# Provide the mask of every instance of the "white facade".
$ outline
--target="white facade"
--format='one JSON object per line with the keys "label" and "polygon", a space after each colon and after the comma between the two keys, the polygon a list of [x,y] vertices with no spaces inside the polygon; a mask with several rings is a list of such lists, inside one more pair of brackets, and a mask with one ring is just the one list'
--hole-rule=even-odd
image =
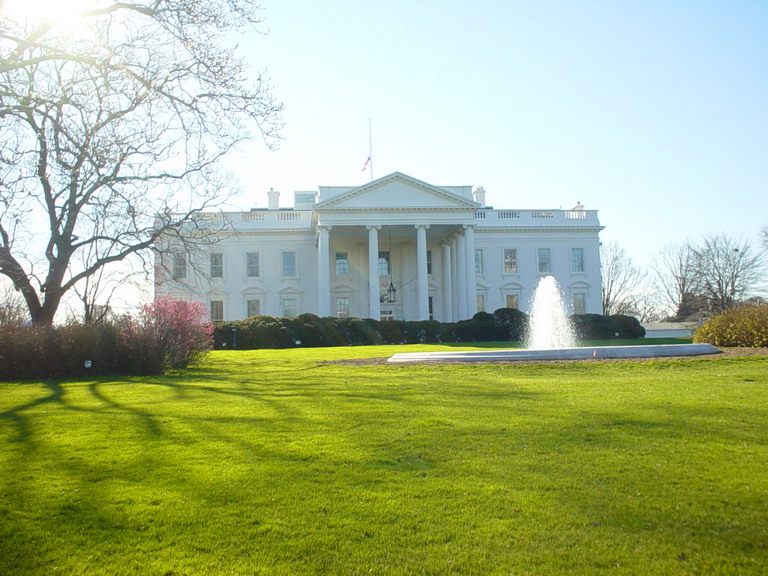
{"label": "white facade", "polygon": [[538,279],[549,274],[556,278],[573,313],[602,313],[598,213],[579,206],[571,210],[537,210],[495,209],[485,206],[485,191],[467,186],[434,186],[400,173],[394,173],[358,187],[320,187],[318,192],[294,193],[294,208],[279,208],[279,193],[270,190],[269,208],[241,212],[201,215],[200,224],[222,229],[218,241],[190,256],[169,240],[157,244],[156,295],[207,302],[214,320],[238,320],[256,313],[287,317],[307,312],[322,316],[345,316],[415,320],[431,318],[440,321],[454,321],[472,317],[479,310],[490,312],[503,307],[516,307],[526,312]]}

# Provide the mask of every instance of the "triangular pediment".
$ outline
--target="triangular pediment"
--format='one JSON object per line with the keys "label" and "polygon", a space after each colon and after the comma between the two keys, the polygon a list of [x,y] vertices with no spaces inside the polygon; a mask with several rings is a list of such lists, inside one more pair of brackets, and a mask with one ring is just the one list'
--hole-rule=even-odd
{"label": "triangular pediment", "polygon": [[433,209],[443,210],[447,209],[474,210],[479,204],[450,190],[429,184],[401,173],[396,172],[361,186],[347,190],[335,196],[323,200],[314,206],[316,210],[327,210],[404,209]]}

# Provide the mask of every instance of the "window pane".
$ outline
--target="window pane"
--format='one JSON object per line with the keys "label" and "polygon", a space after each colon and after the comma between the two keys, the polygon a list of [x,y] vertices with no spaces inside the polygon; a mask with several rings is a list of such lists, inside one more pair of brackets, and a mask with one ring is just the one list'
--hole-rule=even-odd
{"label": "window pane", "polygon": [[349,317],[350,298],[346,297],[341,297],[336,299],[336,313],[337,317],[341,318],[345,318]]}
{"label": "window pane", "polygon": [[505,308],[519,309],[519,298],[518,294],[505,294]]}
{"label": "window pane", "polygon": [[178,280],[186,278],[186,272],[187,268],[186,257],[184,254],[173,254],[173,278]]}
{"label": "window pane", "polygon": [[297,256],[296,252],[283,252],[282,255],[283,277],[297,277],[296,255]]}
{"label": "window pane", "polygon": [[480,275],[484,274],[483,249],[475,249],[474,253],[475,265],[475,273]]}
{"label": "window pane", "polygon": [[298,299],[293,297],[287,297],[282,299],[282,316],[287,317],[295,317],[298,313]]}
{"label": "window pane", "polygon": [[485,299],[483,294],[477,294],[476,302],[477,312],[481,312],[485,311]]}
{"label": "window pane", "polygon": [[249,299],[246,301],[247,305],[247,316],[249,317],[261,314],[260,299]]}
{"label": "window pane", "polygon": [[573,295],[573,304],[574,314],[586,314],[586,295],[583,293],[577,293]]}
{"label": "window pane", "polygon": [[389,251],[379,251],[379,275],[390,275],[390,255]]}
{"label": "window pane", "polygon": [[430,275],[432,274],[432,251],[428,249],[427,254],[427,274]]}
{"label": "window pane", "polygon": [[260,254],[256,252],[251,252],[246,254],[247,264],[247,277],[260,277]]}
{"label": "window pane", "polygon": [[336,257],[335,261],[336,265],[336,276],[347,276],[349,273],[349,265],[348,252],[336,252]]}
{"label": "window pane", "polygon": [[537,249],[538,263],[538,274],[547,274],[551,273],[551,256],[550,249]]}
{"label": "window pane", "polygon": [[213,300],[209,302],[209,306],[211,321],[223,321],[224,318],[223,301],[219,300]]}
{"label": "window pane", "polygon": [[504,249],[504,273],[509,274],[517,274],[517,249]]}
{"label": "window pane", "polygon": [[584,248],[572,248],[571,251],[571,271],[575,273],[580,273],[584,272],[585,268],[584,261]]}
{"label": "window pane", "polygon": [[210,278],[223,278],[223,253],[211,253],[210,256]]}

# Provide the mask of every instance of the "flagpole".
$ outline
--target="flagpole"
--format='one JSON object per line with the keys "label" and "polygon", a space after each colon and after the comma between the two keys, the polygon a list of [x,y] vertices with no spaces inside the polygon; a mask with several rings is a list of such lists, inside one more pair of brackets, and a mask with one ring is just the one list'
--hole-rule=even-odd
{"label": "flagpole", "polygon": [[373,171],[373,166],[372,143],[372,137],[371,120],[369,117],[369,155],[370,161],[369,165],[370,171],[370,178],[372,182],[374,178]]}

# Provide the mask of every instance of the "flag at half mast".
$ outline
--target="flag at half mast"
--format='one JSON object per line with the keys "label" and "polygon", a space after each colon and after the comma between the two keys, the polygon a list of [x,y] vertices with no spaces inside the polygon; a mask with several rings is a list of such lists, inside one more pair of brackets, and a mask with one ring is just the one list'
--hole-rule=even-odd
{"label": "flag at half mast", "polygon": [[362,171],[365,171],[370,165],[372,160],[370,155],[369,155],[362,168]]}

